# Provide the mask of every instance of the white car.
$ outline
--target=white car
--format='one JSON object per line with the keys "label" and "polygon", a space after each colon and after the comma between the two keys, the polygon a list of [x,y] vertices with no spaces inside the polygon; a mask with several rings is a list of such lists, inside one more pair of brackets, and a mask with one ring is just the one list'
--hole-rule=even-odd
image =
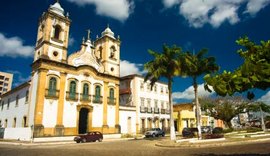
{"label": "white car", "polygon": [[152,129],[148,131],[145,133],[145,137],[156,137],[160,136],[164,137],[165,136],[165,132],[159,128],[152,128]]}

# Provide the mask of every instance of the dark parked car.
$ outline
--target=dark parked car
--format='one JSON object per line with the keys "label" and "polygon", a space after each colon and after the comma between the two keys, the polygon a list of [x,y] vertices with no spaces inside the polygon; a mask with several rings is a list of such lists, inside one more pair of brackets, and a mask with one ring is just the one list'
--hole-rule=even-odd
{"label": "dark parked car", "polygon": [[87,132],[86,134],[80,135],[75,137],[74,140],[74,141],[78,143],[93,142],[97,141],[101,142],[103,139],[103,134],[99,132]]}
{"label": "dark parked car", "polygon": [[163,136],[164,137],[165,136],[165,132],[159,128],[152,128],[152,129],[148,131],[145,133],[145,137],[152,137]]}
{"label": "dark parked car", "polygon": [[182,131],[182,136],[185,137],[194,137],[196,132],[197,133],[198,133],[198,129],[196,128],[189,128],[185,127]]}

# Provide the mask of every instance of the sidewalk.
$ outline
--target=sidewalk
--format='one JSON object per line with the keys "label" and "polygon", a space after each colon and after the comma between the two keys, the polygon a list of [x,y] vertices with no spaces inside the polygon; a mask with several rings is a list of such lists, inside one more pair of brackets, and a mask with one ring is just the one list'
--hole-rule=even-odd
{"label": "sidewalk", "polygon": [[200,148],[201,147],[210,147],[225,146],[229,145],[246,144],[259,142],[270,141],[270,136],[268,135],[264,135],[266,136],[262,136],[255,138],[226,138],[214,139],[198,140],[197,138],[187,139],[181,139],[176,141],[166,140],[160,141],[155,144],[156,146],[161,147],[179,148],[184,147]]}
{"label": "sidewalk", "polygon": [[[0,144],[11,145],[16,145],[27,146],[44,145],[53,145],[70,144],[76,144],[76,142],[72,140],[58,141],[49,141],[35,142],[31,143],[30,141],[22,141],[14,140],[0,139]],[[137,137],[139,138],[105,138],[104,137],[103,142],[122,141],[127,140],[142,139],[142,137]]]}

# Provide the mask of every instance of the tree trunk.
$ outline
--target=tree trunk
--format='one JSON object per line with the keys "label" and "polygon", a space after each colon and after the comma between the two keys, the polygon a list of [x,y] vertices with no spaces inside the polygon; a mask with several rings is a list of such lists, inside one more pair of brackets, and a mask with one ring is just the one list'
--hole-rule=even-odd
{"label": "tree trunk", "polygon": [[198,97],[198,87],[195,76],[193,79],[193,84],[195,97],[196,111],[196,117],[198,132],[198,139],[200,140],[202,139],[201,126],[202,121],[201,120],[201,110]]}
{"label": "tree trunk", "polygon": [[260,105],[260,109],[261,121],[261,127],[264,132],[266,132],[266,127],[265,126],[263,112],[261,107]]}
{"label": "tree trunk", "polygon": [[170,139],[172,140],[176,140],[175,129],[174,125],[173,110],[172,95],[172,80],[168,78],[168,83],[169,97],[170,113]]}
{"label": "tree trunk", "polygon": [[233,129],[232,128],[231,120],[229,121],[224,121],[226,125],[229,129]]}

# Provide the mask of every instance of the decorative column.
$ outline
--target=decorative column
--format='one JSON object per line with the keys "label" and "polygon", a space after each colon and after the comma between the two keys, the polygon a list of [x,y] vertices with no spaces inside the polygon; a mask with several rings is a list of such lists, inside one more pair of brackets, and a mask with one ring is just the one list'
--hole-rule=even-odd
{"label": "decorative column", "polygon": [[108,82],[106,82],[104,81],[103,96],[103,119],[102,132],[104,133],[108,133],[109,131],[109,127],[107,123],[107,117],[108,115],[107,116],[108,110],[107,111],[108,106],[108,103],[107,98],[108,100],[107,96],[108,98]]}
{"label": "decorative column", "polygon": [[57,117],[57,122],[55,128],[55,135],[58,136],[63,136],[64,134],[63,116],[64,106],[65,93],[66,89],[65,91],[66,81],[66,75],[68,74],[60,72],[60,81],[59,96],[58,100]]}
{"label": "decorative column", "polygon": [[36,96],[37,96],[35,106],[34,123],[34,137],[39,137],[44,135],[44,127],[42,123],[43,119],[44,100],[45,96],[45,87],[46,81],[47,69],[43,69],[41,68],[39,69],[38,70],[38,80]]}
{"label": "decorative column", "polygon": [[119,124],[119,84],[116,85],[115,94],[116,99],[115,110],[115,133],[121,133],[121,128]]}

